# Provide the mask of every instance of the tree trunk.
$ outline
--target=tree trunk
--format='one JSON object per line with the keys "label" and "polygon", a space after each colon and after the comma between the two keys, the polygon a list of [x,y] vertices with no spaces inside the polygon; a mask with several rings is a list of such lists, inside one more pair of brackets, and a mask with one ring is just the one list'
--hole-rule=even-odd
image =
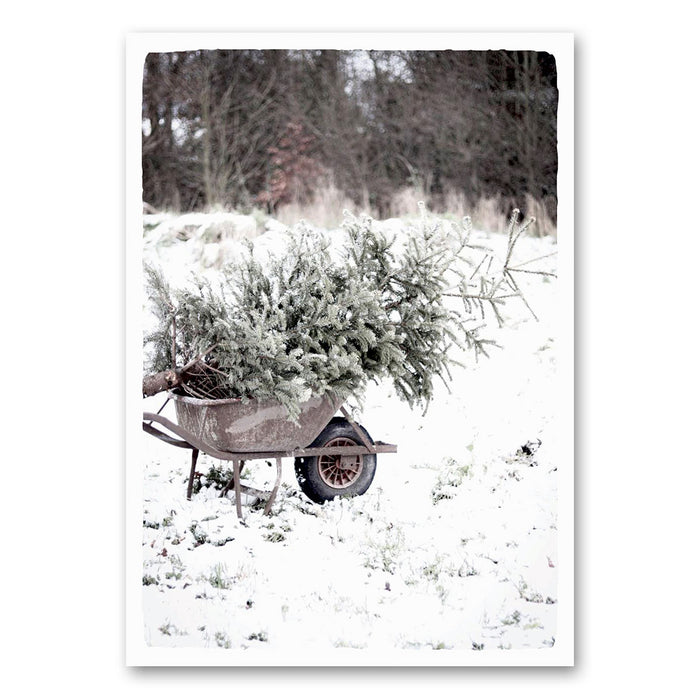
{"label": "tree trunk", "polygon": [[202,359],[217,346],[213,344],[211,347],[182,367],[165,370],[151,375],[144,376],[142,382],[142,391],[143,397],[152,396],[163,391],[170,390],[186,383],[188,379],[194,374],[201,373],[206,366],[202,363]]}
{"label": "tree trunk", "polygon": [[166,370],[155,374],[143,377],[143,383],[142,387],[143,397],[147,397],[152,396],[158,393],[172,389],[180,385],[183,380],[183,373],[179,370]]}

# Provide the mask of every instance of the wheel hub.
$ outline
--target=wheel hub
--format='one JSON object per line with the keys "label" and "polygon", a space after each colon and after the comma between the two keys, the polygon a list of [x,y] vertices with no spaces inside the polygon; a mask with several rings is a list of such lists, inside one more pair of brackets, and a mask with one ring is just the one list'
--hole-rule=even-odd
{"label": "wheel hub", "polygon": [[[324,483],[332,488],[341,489],[353,484],[359,477],[362,471],[363,459],[361,455],[320,455],[318,463],[319,474]],[[328,442],[325,447],[340,447],[357,446],[355,442],[347,438],[339,437]]]}

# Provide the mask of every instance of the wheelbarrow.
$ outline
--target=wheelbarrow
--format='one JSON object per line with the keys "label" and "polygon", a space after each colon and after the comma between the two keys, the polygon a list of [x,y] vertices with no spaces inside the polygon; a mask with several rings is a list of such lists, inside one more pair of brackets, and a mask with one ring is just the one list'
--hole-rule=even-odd
{"label": "wheelbarrow", "polygon": [[[332,395],[316,396],[301,404],[300,414],[296,422],[289,419],[286,410],[279,402],[235,399],[205,400],[169,392],[169,399],[175,402],[177,424],[157,413],[144,412],[142,426],[144,431],[171,445],[191,450],[191,465],[187,488],[187,498],[191,500],[199,452],[233,463],[233,476],[220,492],[223,497],[233,486],[238,518],[242,519],[241,493],[246,493],[259,499],[267,497],[264,514],[269,514],[281,484],[281,458],[293,458],[296,477],[303,492],[313,501],[321,503],[340,496],[351,496],[364,494],[371,484],[376,470],[377,453],[397,453],[396,445],[373,440],[365,428],[354,421],[338,399]],[[264,492],[241,483],[241,472],[246,460],[276,460],[277,475],[272,492]],[[343,418],[335,415],[339,410]]]}

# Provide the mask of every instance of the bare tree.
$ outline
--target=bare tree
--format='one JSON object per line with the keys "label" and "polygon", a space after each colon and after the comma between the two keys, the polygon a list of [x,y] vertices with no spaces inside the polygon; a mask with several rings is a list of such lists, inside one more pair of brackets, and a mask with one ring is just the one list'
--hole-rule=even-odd
{"label": "bare tree", "polygon": [[188,209],[221,205],[245,208],[263,200],[274,208],[281,175],[305,185],[294,189],[300,196],[312,186],[319,164],[349,197],[384,213],[393,193],[407,185],[419,186],[436,202],[452,189],[474,201],[481,196],[502,196],[504,208],[526,196],[556,201],[557,149],[557,107],[556,66],[550,54],[525,51],[337,51],[240,50],[150,54],[145,62],[143,103],[144,127],[143,150],[144,196],[152,205]]}

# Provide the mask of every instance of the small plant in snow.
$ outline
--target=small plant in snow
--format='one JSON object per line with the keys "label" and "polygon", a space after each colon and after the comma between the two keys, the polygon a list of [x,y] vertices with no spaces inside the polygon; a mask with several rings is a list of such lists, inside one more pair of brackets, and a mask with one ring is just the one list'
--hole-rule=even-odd
{"label": "small plant in snow", "polygon": [[478,572],[466,559],[460,566],[457,572],[458,577],[462,578],[479,575]]}
{"label": "small plant in snow", "polygon": [[185,570],[185,566],[177,555],[172,555],[169,557],[169,561],[173,569],[165,574],[165,578],[168,579],[180,580]]}
{"label": "small plant in snow", "polygon": [[208,488],[213,486],[218,490],[223,489],[230,481],[233,475],[233,469],[228,469],[223,466],[212,466],[203,479],[203,484],[201,478],[199,488],[203,487]]}
{"label": "small plant in snow", "polygon": [[454,571],[449,564],[445,566],[444,556],[438,554],[434,561],[422,567],[421,571],[421,575],[423,579],[427,580],[429,584],[433,585],[436,593],[443,606],[448,598],[448,586],[445,585],[445,577],[449,577],[454,575]]}
{"label": "small plant in snow", "polygon": [[264,642],[268,642],[268,635],[266,631],[258,631],[260,632],[253,633],[248,636],[248,640],[255,641]]}
{"label": "small plant in snow", "polygon": [[457,495],[458,489],[465,477],[469,474],[471,465],[460,465],[454,459],[450,458],[445,461],[445,468],[442,469],[431,492],[431,500],[435,506],[439,501],[452,499]]}
{"label": "small plant in snow", "polygon": [[401,528],[390,523],[383,527],[379,525],[372,532],[366,543],[365,554],[365,566],[372,569],[377,569],[387,573],[394,574],[405,550],[405,537]]}
{"label": "small plant in snow", "polygon": [[284,533],[278,530],[274,530],[263,535],[265,540],[274,543],[281,542],[285,541],[286,537],[285,537]]}
{"label": "small plant in snow", "polygon": [[227,576],[227,570],[225,565],[221,563],[217,563],[214,567],[208,579],[209,583],[215,588],[222,589],[227,589],[231,588],[233,581],[230,577]]}
{"label": "small plant in snow", "polygon": [[517,586],[520,597],[524,600],[528,602],[535,603],[540,603],[544,602],[542,595],[536,592],[532,591],[528,589],[528,584],[521,578],[520,582]]}
{"label": "small plant in snow", "polygon": [[164,624],[159,627],[159,631],[166,636],[175,636],[173,635],[183,636],[187,634],[187,633],[179,629],[174,625],[167,620]]}
{"label": "small plant in snow", "polygon": [[529,467],[537,467],[537,462],[533,457],[542,444],[542,440],[538,438],[535,440],[526,442],[517,449],[514,456],[506,458],[505,462],[510,464],[515,463],[526,465]]}
{"label": "small plant in snow", "polygon": [[232,536],[223,536],[225,537],[220,537],[212,540],[212,539],[209,540],[211,545],[218,547],[224,546],[230,542],[236,539]]}
{"label": "small plant in snow", "polygon": [[437,582],[439,578],[440,574],[442,570],[442,557],[438,556],[433,563],[427,565],[422,568],[422,573],[423,577],[431,581]]}
{"label": "small plant in snow", "polygon": [[366,644],[362,643],[353,642],[341,639],[333,641],[333,646],[336,648],[366,649]]}
{"label": "small plant in snow", "polygon": [[199,546],[207,542],[208,536],[206,532],[200,527],[198,522],[193,522],[190,526],[189,530],[193,537],[195,542],[195,547]]}
{"label": "small plant in snow", "polygon": [[230,649],[232,645],[230,639],[226,633],[219,631],[214,634],[214,639],[218,647],[223,648]]}
{"label": "small plant in snow", "polygon": [[509,615],[501,620],[503,625],[516,625],[520,623],[521,619],[521,614],[517,609]]}

